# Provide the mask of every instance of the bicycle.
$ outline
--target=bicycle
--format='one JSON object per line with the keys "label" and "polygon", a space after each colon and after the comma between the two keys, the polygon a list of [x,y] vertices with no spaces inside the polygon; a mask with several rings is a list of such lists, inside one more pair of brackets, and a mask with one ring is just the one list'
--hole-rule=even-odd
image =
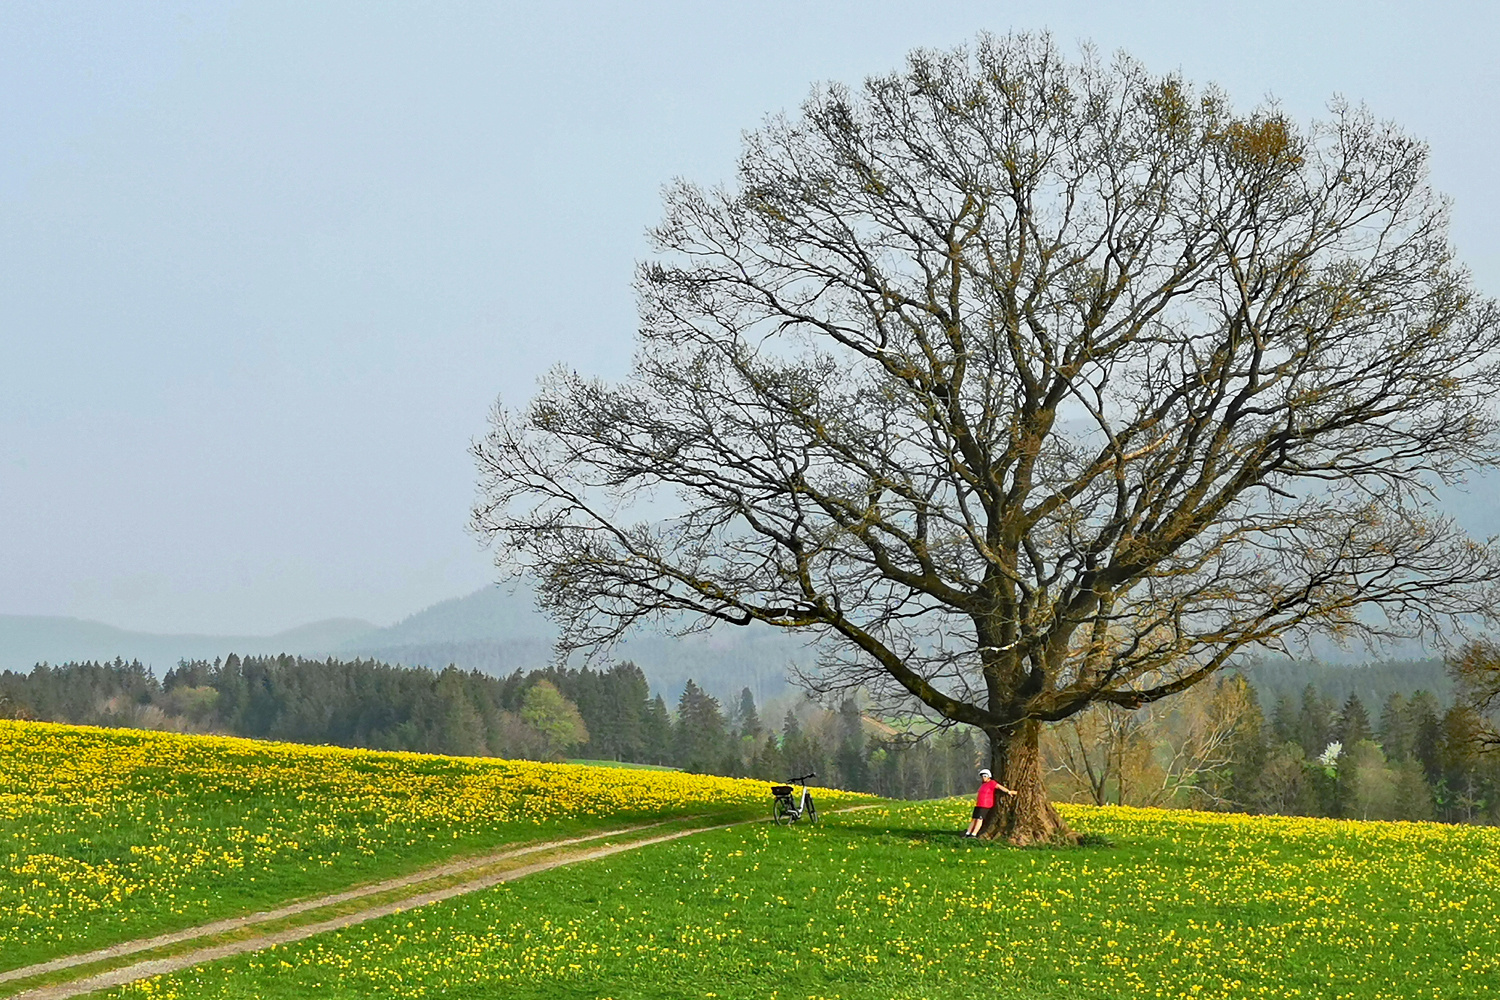
{"label": "bicycle", "polygon": [[[805,818],[811,824],[817,824],[818,814],[806,784],[807,780],[817,776],[814,772],[800,777],[788,779],[788,784],[772,786],[771,790],[774,797],[773,810],[773,819],[776,824],[785,826]],[[802,792],[800,801],[794,800],[793,795],[794,790],[793,785],[802,784]]]}

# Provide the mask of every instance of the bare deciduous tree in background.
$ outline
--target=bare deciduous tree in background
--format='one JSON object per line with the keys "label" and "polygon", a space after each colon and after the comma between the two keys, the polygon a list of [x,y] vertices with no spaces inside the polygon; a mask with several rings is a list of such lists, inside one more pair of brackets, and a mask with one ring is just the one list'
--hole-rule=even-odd
{"label": "bare deciduous tree in background", "polygon": [[[1196,686],[1171,702],[1150,704],[1131,711],[1100,702],[1043,732],[1042,748],[1045,766],[1063,781],[1064,792],[1075,801],[1151,807],[1244,808],[1250,804],[1231,798],[1225,780],[1235,766],[1247,763],[1236,755],[1250,742],[1245,731],[1260,721],[1254,691],[1237,673]],[[1252,729],[1253,738],[1259,740],[1258,729]]]}
{"label": "bare deciduous tree in background", "polygon": [[762,623],[823,641],[820,685],[852,687],[986,733],[995,770],[1020,793],[985,832],[1021,843],[1070,835],[1045,795],[1038,752],[1039,727],[1101,702],[1130,709],[1169,697],[1210,676],[1238,652],[1309,631],[1372,640],[1423,633],[1484,609],[1497,558],[1432,510],[1429,487],[1496,460],[1496,425],[1486,398],[1496,379],[1497,313],[1451,257],[1445,203],[1427,187],[1425,147],[1359,109],[1335,104],[1328,121],[1301,130],[1271,107],[1238,116],[1220,93],[1148,73],[1129,59],[1064,61],[1045,37],[982,37],[971,51],[915,53],[902,73],[815,91],[798,114],[773,118],[745,138],[736,181],[728,188],[670,187],[652,258],[639,268],[640,344],[631,378],[611,385],[557,370],[523,411],[496,410],[492,432],[475,446],[481,486],[473,523],[509,567],[533,573],[569,648],[607,644],[647,617],[691,628]]}
{"label": "bare deciduous tree in background", "polygon": [[1455,681],[1461,700],[1476,718],[1475,737],[1476,750],[1483,752],[1500,752],[1500,724],[1496,721],[1500,712],[1500,644],[1492,638],[1483,638],[1468,643],[1448,659],[1448,668]]}

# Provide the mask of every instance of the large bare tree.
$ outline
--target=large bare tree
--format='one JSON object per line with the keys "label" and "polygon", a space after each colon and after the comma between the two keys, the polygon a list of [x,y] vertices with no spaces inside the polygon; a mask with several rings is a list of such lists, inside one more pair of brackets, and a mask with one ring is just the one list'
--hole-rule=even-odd
{"label": "large bare tree", "polygon": [[1223,96],[1121,59],[1063,59],[1046,37],[982,37],[970,50],[914,53],[901,73],[814,91],[798,114],[773,118],[746,137],[735,183],[717,189],[674,183],[638,281],[641,322],[633,375],[613,385],[557,370],[523,411],[496,410],[492,431],[474,447],[481,478],[473,524],[510,567],[533,573],[569,647],[605,645],[648,616],[683,629],[761,623],[821,640],[820,684],[859,686],[985,733],[996,769],[1019,794],[986,831],[1021,842],[1069,835],[1044,793],[1037,728],[1101,702],[1131,708],[1170,696],[1211,675],[1237,652],[1310,631],[1367,640],[1426,633],[1485,608],[1498,561],[1434,509],[1431,488],[1496,460],[1497,306],[1476,294],[1448,245],[1446,204],[1427,186],[1425,146],[1359,109],[1335,103],[1329,120],[1300,129],[1273,107],[1237,115]]}

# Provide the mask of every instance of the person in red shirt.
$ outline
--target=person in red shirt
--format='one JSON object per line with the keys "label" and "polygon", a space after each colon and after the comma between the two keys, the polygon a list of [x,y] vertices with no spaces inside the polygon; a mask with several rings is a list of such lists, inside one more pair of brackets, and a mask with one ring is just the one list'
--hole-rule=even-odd
{"label": "person in red shirt", "polygon": [[996,792],[1012,798],[1016,793],[993,779],[991,772],[988,768],[980,770],[979,775],[981,782],[976,798],[976,804],[973,810],[971,823],[963,835],[966,839],[976,837],[983,824],[996,807]]}

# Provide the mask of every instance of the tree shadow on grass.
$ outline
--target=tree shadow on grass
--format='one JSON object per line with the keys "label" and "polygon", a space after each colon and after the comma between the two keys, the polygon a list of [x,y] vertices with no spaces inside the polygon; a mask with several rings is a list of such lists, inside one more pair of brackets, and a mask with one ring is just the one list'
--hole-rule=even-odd
{"label": "tree shadow on grass", "polygon": [[1083,849],[1113,848],[1118,845],[1112,840],[1097,834],[1084,833],[1078,842],[1041,843],[1018,847],[1003,840],[988,840],[965,838],[961,829],[954,830],[910,827],[886,827],[871,825],[862,829],[880,842],[917,841],[934,845],[980,849],[1003,848],[1013,850],[1065,851]]}

